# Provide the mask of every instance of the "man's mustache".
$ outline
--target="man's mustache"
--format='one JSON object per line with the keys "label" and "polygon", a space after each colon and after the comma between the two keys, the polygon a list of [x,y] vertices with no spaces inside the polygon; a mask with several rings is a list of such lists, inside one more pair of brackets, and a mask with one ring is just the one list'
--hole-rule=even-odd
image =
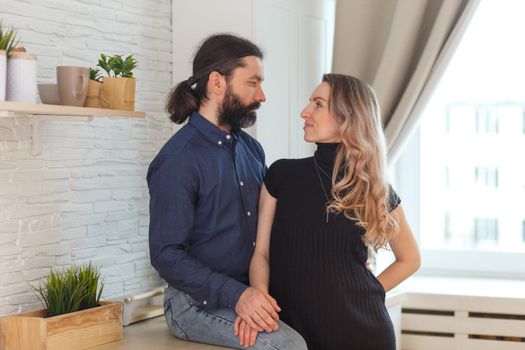
{"label": "man's mustache", "polygon": [[248,110],[252,110],[259,109],[261,105],[261,103],[259,102],[255,102],[251,104],[246,107]]}

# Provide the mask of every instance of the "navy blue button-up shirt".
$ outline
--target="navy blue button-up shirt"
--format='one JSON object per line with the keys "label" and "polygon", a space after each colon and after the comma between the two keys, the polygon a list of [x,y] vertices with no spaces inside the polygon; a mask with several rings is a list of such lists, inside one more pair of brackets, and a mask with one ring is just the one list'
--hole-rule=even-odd
{"label": "navy blue button-up shirt", "polygon": [[266,169],[263,149],[256,140],[243,131],[228,134],[195,112],[190,117],[189,122],[176,133],[163,147],[150,165],[147,177],[150,196],[150,222],[149,239],[151,263],[165,280],[174,287],[189,294],[205,308],[229,307],[234,308],[241,294],[247,287],[249,266],[255,243],[259,192]]}

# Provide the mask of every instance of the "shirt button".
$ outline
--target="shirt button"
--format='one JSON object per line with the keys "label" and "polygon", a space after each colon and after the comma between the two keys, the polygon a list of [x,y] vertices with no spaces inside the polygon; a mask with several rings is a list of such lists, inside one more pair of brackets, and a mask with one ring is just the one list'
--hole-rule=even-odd
{"label": "shirt button", "polygon": [[205,299],[203,302],[203,305],[207,305],[207,301]]}
{"label": "shirt button", "polygon": [[243,181],[240,181],[240,186],[244,186],[244,185]]}
{"label": "shirt button", "polygon": [[251,216],[251,212],[249,210],[247,213],[247,216]]}
{"label": "shirt button", "polygon": [[226,139],[230,140],[229,139],[232,137],[230,135],[226,135]]}
{"label": "shirt button", "polygon": [[252,245],[254,248],[256,244],[256,242],[253,242]]}
{"label": "shirt button", "polygon": [[218,141],[218,145],[222,145],[222,141]]}

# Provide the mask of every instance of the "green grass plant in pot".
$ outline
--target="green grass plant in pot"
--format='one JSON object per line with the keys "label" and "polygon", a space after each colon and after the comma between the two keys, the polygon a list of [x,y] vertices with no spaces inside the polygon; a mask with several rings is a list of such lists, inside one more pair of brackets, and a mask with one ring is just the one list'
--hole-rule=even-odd
{"label": "green grass plant in pot", "polygon": [[97,65],[108,74],[102,78],[103,86],[101,98],[102,106],[104,108],[127,110],[134,110],[135,98],[136,82],[133,76],[133,71],[137,66],[137,61],[130,55],[125,58],[121,55],[107,56],[102,53]]}
{"label": "green grass plant in pot", "polygon": [[13,48],[15,48],[18,43],[16,39],[16,31],[12,28],[7,29],[3,25],[1,21],[0,22],[0,50],[6,51],[6,55],[8,56],[10,55]]}
{"label": "green grass plant in pot", "polygon": [[51,269],[50,273],[35,291],[46,308],[0,317],[0,349],[86,349],[117,340],[122,339],[122,303],[115,301],[100,301],[104,285],[99,269],[90,263],[61,269]]}
{"label": "green grass plant in pot", "polygon": [[37,292],[40,299],[46,308],[48,317],[56,316],[92,308],[100,305],[100,298],[104,287],[104,283],[101,277],[100,270],[90,264],[79,266],[71,266],[61,271],[56,271],[52,269],[45,282],[37,288]]}

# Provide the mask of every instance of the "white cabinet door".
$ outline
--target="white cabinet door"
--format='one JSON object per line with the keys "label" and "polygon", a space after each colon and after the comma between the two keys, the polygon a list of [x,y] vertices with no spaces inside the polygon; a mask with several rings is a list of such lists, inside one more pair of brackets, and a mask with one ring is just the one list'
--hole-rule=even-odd
{"label": "white cabinet door", "polygon": [[255,40],[265,51],[265,72],[266,80],[264,86],[268,100],[261,109],[256,131],[257,138],[265,149],[268,165],[280,158],[297,158],[311,156],[316,146],[305,142],[303,138],[303,122],[299,115],[306,104],[313,89],[321,82],[322,74],[331,71],[331,43],[330,35],[333,35],[334,1],[330,0],[255,0]]}
{"label": "white cabinet door", "polygon": [[331,72],[331,55],[333,31],[333,22],[335,14],[335,2],[323,0],[308,0],[299,2],[302,6],[298,10],[300,18],[298,37],[299,47],[299,58],[298,62],[299,68],[297,91],[298,91],[298,110],[297,117],[291,120],[295,123],[291,133],[292,141],[292,155],[295,157],[302,157],[311,156],[316,147],[315,144],[306,143],[303,138],[303,121],[299,118],[299,114],[307,103],[310,96],[314,88],[321,82],[323,74]]}
{"label": "white cabinet door", "polygon": [[268,165],[280,158],[291,157],[291,145],[292,119],[297,117],[298,52],[297,32],[298,27],[295,0],[286,1],[257,0],[255,5],[256,19],[255,31],[256,35],[256,41],[264,51],[265,55],[264,63],[265,75],[265,80],[263,84],[267,99],[260,110],[256,127],[256,136],[265,150]]}

